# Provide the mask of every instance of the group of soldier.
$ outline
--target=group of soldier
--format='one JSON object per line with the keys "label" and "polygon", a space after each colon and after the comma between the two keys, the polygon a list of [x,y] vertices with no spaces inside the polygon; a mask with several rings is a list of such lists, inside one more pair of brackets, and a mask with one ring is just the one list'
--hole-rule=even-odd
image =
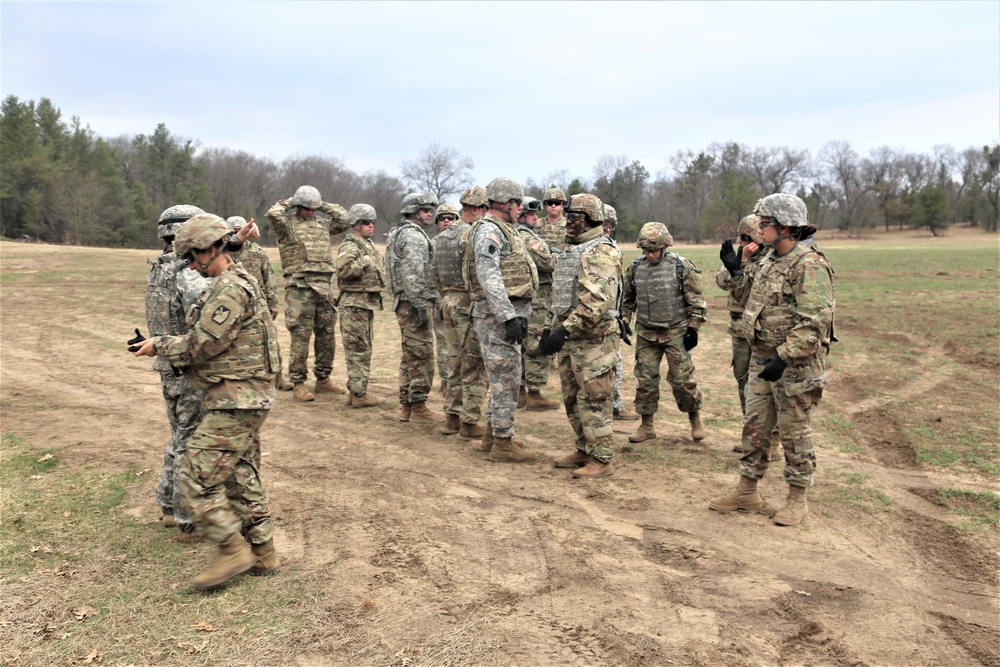
{"label": "group of soldier", "polygon": [[[252,239],[260,235],[253,220],[223,219],[186,204],[166,209],[157,224],[167,247],[152,267],[147,292],[148,340],[139,335],[128,342],[135,356],[155,356],[172,429],[157,495],[165,525],[178,527],[182,541],[208,538],[219,545],[218,557],[193,582],[196,588],[211,588],[243,572],[268,576],[280,570],[267,498],[260,477],[260,430],[279,389],[290,390],[295,401],[313,401],[317,393],[348,394],[347,406],[366,409],[385,402],[369,390],[374,315],[387,291],[400,330],[399,421],[439,425],[441,434],[477,440],[491,462],[534,462],[539,456],[515,435],[516,410],[565,410],[575,438],[573,452],[552,461],[579,478],[603,478],[614,474],[613,419],[642,419],[630,442],[655,439],[662,359],[667,357],[667,380],[679,410],[688,414],[693,441],[706,438],[692,354],[707,313],[700,271],[691,261],[668,249],[674,242],[665,224],[649,221],[639,232],[640,256],[626,267],[615,239],[616,211],[591,193],[567,195],[551,187],[541,201],[527,196],[513,179],[497,178],[484,187],[468,187],[456,208],[427,193],[412,193],[402,199],[401,220],[388,235],[384,260],[372,242],[376,210],[366,203],[349,209],[324,201],[315,187],[303,186],[265,215],[277,238],[285,284],[285,319],[292,341],[286,382],[274,322],[278,314],[276,280],[267,256]],[[831,267],[814,243],[804,202],[790,194],[765,196],[739,225],[737,242],[723,242],[717,285],[729,292],[734,369],[744,414],[739,485],[734,493],[713,499],[708,507],[719,512],[763,507],[757,487],[770,462],[772,445],[783,447],[789,499],[773,520],[780,525],[797,525],[808,512],[804,495],[815,469],[809,418],[825,386],[825,356],[833,337],[834,296]],[[621,398],[621,345],[635,337],[636,412],[626,409]],[[348,378],[346,389],[332,380],[338,310]],[[434,379],[436,356],[445,414],[433,412],[426,404]],[[554,360],[562,390],[561,402],[542,396]],[[306,388],[310,340],[314,343],[313,389]],[[329,236],[347,231],[334,259]],[[432,240],[423,229],[433,223],[439,228]]]}

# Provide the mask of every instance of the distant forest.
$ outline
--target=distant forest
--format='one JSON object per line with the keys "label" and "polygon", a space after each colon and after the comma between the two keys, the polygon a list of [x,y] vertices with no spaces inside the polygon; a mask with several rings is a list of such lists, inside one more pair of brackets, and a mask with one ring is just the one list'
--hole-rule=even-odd
{"label": "distant forest", "polygon": [[[174,136],[162,122],[149,134],[99,137],[75,115],[68,122],[48,98],[25,102],[12,95],[3,99],[0,121],[0,234],[6,238],[78,245],[138,248],[158,246],[154,224],[163,208],[185,202],[220,215],[262,218],[268,207],[304,184],[316,185],[325,199],[348,207],[361,201],[373,205],[378,213],[377,239],[397,220],[400,200],[409,191],[434,191],[444,202],[471,184],[472,159],[454,148],[431,144],[412,160],[403,160],[395,174],[381,169],[358,173],[340,160],[314,155],[288,157],[280,162],[227,148],[202,148],[198,141]],[[736,142],[714,143],[701,150],[681,150],[664,160],[668,167],[654,175],[641,163],[623,155],[604,155],[597,160],[589,179],[578,176],[577,165],[524,181],[525,192],[541,199],[544,189],[556,184],[568,193],[592,192],[619,211],[619,240],[632,241],[643,223],[654,220],[665,222],[678,242],[715,242],[732,235],[739,218],[749,213],[758,197],[775,192],[792,192],[806,200],[811,221],[821,229],[839,228],[861,237],[867,228],[927,228],[936,235],[955,222],[967,222],[995,233],[1000,222],[1000,145],[963,148],[938,144],[930,155],[883,146],[862,157],[845,141],[830,141],[813,157],[808,150],[785,147],[752,147]],[[265,242],[274,242],[267,224],[260,225]]]}

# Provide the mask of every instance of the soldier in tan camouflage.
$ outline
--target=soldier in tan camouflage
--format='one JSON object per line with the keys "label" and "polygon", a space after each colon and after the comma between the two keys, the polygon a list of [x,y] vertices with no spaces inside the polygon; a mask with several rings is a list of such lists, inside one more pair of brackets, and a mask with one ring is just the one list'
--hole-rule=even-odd
{"label": "soldier in tan camouflage", "polygon": [[[435,342],[435,355],[438,375],[440,379],[439,389],[443,396],[447,391],[447,376],[450,372],[448,365],[449,355],[442,301],[440,297],[435,304],[433,320],[433,327]],[[437,234],[431,240],[435,259],[438,255],[438,239],[443,231],[454,224],[459,218],[458,208],[451,204],[444,203],[439,205],[433,215],[433,220],[437,229]],[[446,425],[442,431],[446,436],[458,432],[459,427],[456,422],[453,430]],[[448,413],[446,409],[445,415],[447,423]],[[444,430],[452,431],[449,433],[444,433]],[[431,268],[433,278],[433,262]],[[455,236],[456,242],[459,236]]]}
{"label": "soldier in tan camouflage", "polygon": [[347,211],[337,204],[323,202],[318,190],[311,186],[300,186],[292,198],[279,201],[265,214],[277,237],[286,287],[286,324],[292,339],[288,377],[294,385],[293,398],[302,401],[313,401],[315,396],[305,386],[310,341],[314,334],[315,363],[313,369],[316,379],[314,392],[342,394],[347,390],[330,379],[335,355],[336,309],[332,282],[334,266],[330,245],[330,236],[347,230]]}
{"label": "soldier in tan camouflage", "polygon": [[539,350],[544,354],[558,353],[558,365],[565,409],[576,438],[574,453],[553,461],[557,468],[574,468],[573,475],[580,478],[596,478],[610,476],[614,471],[612,461],[616,451],[612,425],[612,399],[615,380],[615,354],[619,329],[618,316],[622,283],[622,254],[603,230],[604,206],[597,196],[586,193],[571,196],[567,205],[567,247],[561,255],[554,274],[551,308],[551,330],[543,334]]}
{"label": "soldier in tan camouflage", "polygon": [[535,227],[535,231],[540,238],[545,241],[550,251],[557,259],[567,244],[566,237],[566,218],[564,214],[564,209],[567,197],[565,193],[561,188],[553,187],[545,191],[543,201],[545,217],[540,219]]}
{"label": "soldier in tan camouflage", "polygon": [[740,322],[740,333],[750,343],[752,356],[743,432],[752,449],[740,458],[740,483],[734,493],[712,499],[708,507],[716,511],[757,510],[764,505],[756,485],[768,469],[772,431],[777,424],[785,456],[784,479],[789,487],[786,504],[772,519],[777,525],[799,525],[808,513],[806,489],[812,485],[816,465],[811,426],[812,412],[820,401],[826,384],[825,363],[830,344],[834,342],[835,294],[832,269],[824,254],[814,247],[803,242],[815,233],[815,227],[809,224],[806,204],[796,196],[780,193],[761,198],[755,209],[764,245],[769,248],[754,279]]}
{"label": "soldier in tan camouflage", "polygon": [[688,414],[692,439],[698,443],[707,436],[700,418],[702,396],[694,377],[695,369],[691,353],[698,343],[698,330],[705,321],[706,308],[700,270],[688,259],[667,250],[674,240],[664,224],[650,221],[641,228],[637,244],[644,253],[626,268],[622,318],[628,325],[636,315],[635,372],[637,383],[635,409],[642,417],[642,425],[628,440],[634,443],[655,439],[654,416],[658,408],[661,364],[665,355],[668,365],[667,381],[679,410]]}
{"label": "soldier in tan camouflage", "polygon": [[[616,376],[613,397],[613,420],[632,421],[640,419],[640,415],[625,406],[621,391],[621,386],[623,374],[623,360],[621,352],[621,339],[616,350]],[[603,225],[605,234],[610,238],[617,248],[616,234],[618,221],[616,208],[605,203],[604,207],[605,219]],[[631,340],[626,339],[629,345]]]}
{"label": "soldier in tan camouflage", "polygon": [[385,271],[383,259],[371,241],[376,220],[376,210],[368,204],[356,204],[348,211],[348,222],[353,230],[344,237],[337,254],[336,265],[339,293],[338,302],[342,340],[345,350],[345,362],[347,367],[349,396],[348,405],[354,408],[374,407],[383,403],[384,399],[368,391],[372,352],[374,311],[383,309],[381,293],[385,286]]}
{"label": "soldier in tan camouflage", "polygon": [[203,213],[190,218],[177,232],[176,251],[195,270],[213,281],[189,313],[190,332],[180,336],[153,336],[129,348],[137,356],[156,356],[181,369],[204,394],[203,404],[206,414],[189,442],[180,477],[183,500],[198,527],[220,550],[208,568],[192,580],[196,589],[212,588],[249,569],[252,575],[277,574],[281,566],[273,545],[273,530],[268,501],[260,475],[260,430],[275,399],[274,375],[277,367],[276,331],[264,296],[255,280],[233,260],[228,246],[233,232],[221,217]]}

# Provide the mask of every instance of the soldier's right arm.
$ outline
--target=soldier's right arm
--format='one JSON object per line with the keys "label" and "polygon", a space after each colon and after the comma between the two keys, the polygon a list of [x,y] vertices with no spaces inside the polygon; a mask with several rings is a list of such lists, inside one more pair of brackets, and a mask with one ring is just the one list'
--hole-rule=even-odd
{"label": "soldier's right arm", "polygon": [[370,258],[366,255],[362,254],[355,242],[346,241],[341,244],[339,249],[336,261],[337,278],[346,280],[358,278],[363,274],[364,270],[371,262]]}
{"label": "soldier's right arm", "polygon": [[330,216],[330,234],[333,235],[341,233],[345,231],[349,228],[348,219],[348,212],[341,206],[335,203],[323,202],[318,210]]}
{"label": "soldier's right arm", "polygon": [[637,263],[633,261],[625,267],[623,282],[623,290],[621,310],[621,318],[625,323],[630,325],[636,309],[636,293],[634,277]]}
{"label": "soldier's right arm", "polygon": [[428,308],[433,292],[433,286],[428,284],[426,279],[429,256],[429,248],[427,240],[419,230],[403,228],[397,236],[397,253],[400,258],[399,269],[397,273],[407,300],[415,308]]}
{"label": "soldier's right arm", "polygon": [[288,198],[277,202],[266,212],[266,218],[274,231],[279,243],[288,237],[290,226],[290,217],[288,213],[288,209],[291,205],[292,199]]}

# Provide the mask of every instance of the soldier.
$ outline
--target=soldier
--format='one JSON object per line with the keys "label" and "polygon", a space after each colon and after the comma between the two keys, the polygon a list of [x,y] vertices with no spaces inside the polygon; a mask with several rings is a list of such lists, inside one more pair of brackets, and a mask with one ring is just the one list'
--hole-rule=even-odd
{"label": "soldier", "polygon": [[612,398],[615,381],[615,354],[619,329],[618,321],[622,282],[622,254],[603,230],[604,206],[597,196],[585,193],[571,196],[567,206],[567,246],[560,258],[554,274],[551,314],[551,330],[543,334],[540,350],[545,354],[558,353],[558,365],[565,409],[576,438],[576,449],[572,454],[553,460],[556,468],[574,468],[573,477],[598,478],[612,475],[615,450],[612,425]]}
{"label": "soldier", "polygon": [[337,204],[324,202],[316,187],[305,185],[298,188],[292,198],[279,201],[265,214],[277,237],[285,282],[286,325],[291,336],[291,353],[289,378],[294,385],[293,396],[298,401],[313,401],[315,396],[305,386],[310,340],[314,334],[315,363],[313,369],[316,380],[314,392],[343,394],[347,390],[330,380],[335,354],[335,333],[337,312],[334,299],[332,282],[334,266],[330,245],[330,236],[347,230],[347,211]]}
{"label": "soldier", "polygon": [[[187,267],[186,263],[175,255],[173,244],[176,233],[190,217],[204,212],[199,208],[191,205],[175,205],[164,210],[157,221],[158,236],[165,241],[165,248],[156,261],[146,260],[151,264],[145,303],[147,325],[151,336],[182,335],[189,331],[186,321],[186,313],[208,286],[209,281]],[[153,369],[159,372],[162,392],[166,405],[171,436],[166,446],[156,497],[162,513],[161,521],[164,527],[179,527],[179,539],[184,542],[193,542],[198,540],[193,523],[182,503],[177,477],[185,455],[188,441],[203,417],[202,393],[192,385],[186,376],[178,372],[164,359],[154,359]]]}
{"label": "soldier", "polygon": [[545,191],[543,199],[546,214],[544,219],[540,220],[535,228],[536,233],[545,241],[551,253],[558,257],[566,246],[566,218],[564,214],[564,207],[566,200],[566,194],[561,188],[553,187]]}
{"label": "soldier", "polygon": [[[439,388],[443,396],[447,390],[447,383],[446,376],[449,372],[448,367],[448,349],[446,337],[446,331],[441,300],[439,299],[435,304],[433,320],[433,329],[435,341],[435,355],[438,374],[440,379]],[[432,216],[438,232],[431,241],[433,249],[433,256],[436,257],[438,252],[438,238],[443,231],[459,219],[458,209],[453,205],[445,203],[439,205]],[[453,432],[444,434],[453,434],[458,432],[459,426],[455,423]],[[435,283],[440,293],[440,286]],[[445,416],[447,421],[447,410]]]}
{"label": "soldier", "polygon": [[179,336],[154,336],[131,348],[135,356],[155,356],[176,367],[183,367],[194,385],[203,391],[204,417],[191,438],[179,477],[184,503],[207,538],[219,545],[219,553],[205,571],[195,577],[192,583],[198,590],[214,587],[249,569],[255,575],[272,575],[281,569],[273,544],[273,529],[267,496],[259,473],[260,457],[260,430],[275,399],[274,375],[277,369],[276,332],[266,300],[255,280],[233,260],[228,246],[233,232],[222,218],[204,212],[189,219],[177,233],[176,252],[211,283],[188,315],[189,333]]}
{"label": "soldier", "polygon": [[523,239],[514,228],[524,195],[521,186],[510,178],[500,177],[490,182],[485,189],[490,212],[471,229],[470,260],[466,265],[465,273],[473,306],[472,315],[489,381],[490,396],[487,414],[488,422],[481,446],[485,452],[488,446],[490,461],[519,463],[535,460],[537,454],[513,440],[515,414],[521,369],[521,345],[528,333],[528,319],[531,314],[531,301],[537,292],[538,276]]}
{"label": "soldier", "polygon": [[386,251],[388,286],[393,295],[393,307],[401,332],[401,351],[399,398],[400,406],[399,421],[435,422],[444,420],[444,415],[430,410],[425,405],[433,381],[434,371],[434,353],[431,320],[438,295],[430,275],[430,269],[433,257],[433,246],[423,229],[429,222],[438,203],[434,193],[410,193],[403,198],[401,210],[402,220],[389,234]]}
{"label": "soldier", "polygon": [[[248,223],[242,216],[233,216],[225,220],[237,234],[245,227],[249,227],[246,241],[241,250],[232,253],[234,261],[241,263],[250,275],[256,279],[262,291],[265,295],[272,318],[276,322],[279,310],[277,283],[271,262],[264,249],[252,239],[259,238],[260,234],[252,217]],[[275,382],[277,390],[284,391],[290,391],[295,387],[283,377],[281,357],[279,347],[278,371]]]}
{"label": "soldier", "polygon": [[811,427],[811,413],[820,401],[826,384],[825,361],[830,344],[834,341],[835,295],[832,269],[825,255],[813,246],[800,242],[815,233],[815,227],[809,224],[806,204],[796,196],[779,193],[761,199],[755,209],[764,246],[770,248],[756,274],[742,315],[740,333],[751,345],[751,372],[755,376],[747,391],[743,436],[752,449],[740,458],[740,483],[735,493],[713,499],[708,506],[716,511],[755,510],[764,506],[756,485],[767,471],[772,432],[776,423],[785,453],[784,481],[790,486],[786,504],[772,519],[777,525],[799,525],[807,514],[806,488],[812,485],[816,467]]}
{"label": "soldier", "polygon": [[622,318],[627,325],[636,314],[635,369],[637,387],[634,405],[642,418],[642,425],[628,440],[634,443],[655,439],[654,415],[658,408],[661,361],[666,355],[668,366],[667,381],[670,385],[678,409],[688,414],[692,439],[698,443],[707,436],[700,419],[702,396],[694,377],[695,369],[690,350],[698,345],[698,330],[705,321],[706,308],[700,271],[690,260],[666,250],[674,241],[664,224],[650,221],[641,228],[637,244],[643,254],[626,268]]}
{"label": "soldier", "polygon": [[338,250],[336,266],[339,295],[341,337],[345,350],[349,394],[348,405],[354,408],[374,407],[383,403],[384,399],[368,392],[373,342],[373,329],[374,311],[383,309],[381,293],[385,286],[385,269],[383,259],[371,241],[377,214],[373,207],[367,204],[356,204],[349,210],[348,221],[353,231],[346,235]]}
{"label": "soldier", "polygon": [[552,275],[556,262],[546,243],[535,231],[542,202],[534,198],[526,196],[515,228],[523,237],[530,256],[536,267],[539,283],[536,295],[532,300],[532,312],[529,321],[528,337],[522,346],[522,372],[521,385],[518,397],[518,407],[525,407],[530,411],[545,411],[559,409],[562,405],[559,401],[546,398],[541,394],[541,389],[547,385],[551,363],[549,357],[525,354],[526,349],[537,350],[542,332],[547,326],[552,287]]}
{"label": "soldier", "polygon": [[[634,421],[640,418],[638,413],[625,407],[621,392],[621,383],[623,375],[623,360],[619,344],[616,350],[616,373],[613,397],[613,420]],[[605,219],[603,224],[604,232],[612,241],[619,250],[616,240],[618,219],[616,209],[608,204],[604,204]],[[627,331],[625,341],[628,345],[632,343],[628,337],[631,332]]]}

